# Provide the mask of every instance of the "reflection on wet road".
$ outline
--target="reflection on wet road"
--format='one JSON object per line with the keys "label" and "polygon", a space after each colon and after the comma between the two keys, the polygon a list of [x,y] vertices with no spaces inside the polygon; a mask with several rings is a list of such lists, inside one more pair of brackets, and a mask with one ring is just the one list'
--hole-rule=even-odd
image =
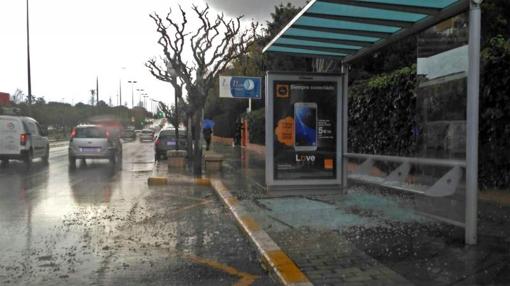
{"label": "reflection on wet road", "polygon": [[234,285],[270,285],[275,284],[260,267],[253,247],[249,244],[208,187],[190,186],[148,188],[145,181],[153,168],[153,145],[133,142],[124,144],[124,157],[122,168],[114,168],[106,161],[80,162],[75,170],[69,170],[66,146],[52,148],[49,167],[35,161],[33,169],[27,173],[22,163],[12,162],[8,169],[0,169],[0,247],[2,251],[0,258],[0,285]]}

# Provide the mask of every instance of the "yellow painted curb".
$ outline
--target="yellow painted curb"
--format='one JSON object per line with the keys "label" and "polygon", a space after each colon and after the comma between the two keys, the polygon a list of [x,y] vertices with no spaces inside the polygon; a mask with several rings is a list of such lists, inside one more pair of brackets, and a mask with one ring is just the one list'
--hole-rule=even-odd
{"label": "yellow painted curb", "polygon": [[168,183],[168,178],[164,177],[149,177],[148,180],[148,185],[151,186],[160,186],[167,185]]}
{"label": "yellow painted curb", "polygon": [[226,198],[226,202],[230,207],[233,206],[237,205],[239,202],[236,197],[231,196],[231,197]]}
{"label": "yellow painted curb", "polygon": [[211,186],[211,184],[210,179],[206,178],[197,178],[199,179],[195,179],[194,183],[198,185],[207,186]]}
{"label": "yellow painted curb", "polygon": [[270,251],[266,253],[267,257],[266,257],[269,261],[270,265],[276,268],[281,276],[284,283],[286,285],[297,283],[311,283],[308,279],[292,260],[281,250],[273,250],[275,251]]}
{"label": "yellow painted curb", "polygon": [[256,246],[259,253],[261,255],[263,264],[269,269],[276,274],[282,284],[290,286],[311,286],[313,285],[305,274],[299,268],[276,244],[255,220],[250,215],[241,215],[246,213],[243,207],[239,205],[239,201],[235,198],[223,184],[220,180],[214,178],[211,182],[212,187],[230,210],[245,233]]}
{"label": "yellow painted curb", "polygon": [[261,230],[261,228],[260,226],[252,217],[248,216],[244,216],[240,218],[242,224],[244,224],[248,231],[253,232],[255,232]]}

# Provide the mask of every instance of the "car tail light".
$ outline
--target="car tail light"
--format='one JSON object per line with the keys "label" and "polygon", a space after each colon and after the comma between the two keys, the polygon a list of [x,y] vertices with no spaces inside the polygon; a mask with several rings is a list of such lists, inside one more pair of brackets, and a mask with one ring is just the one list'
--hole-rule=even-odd
{"label": "car tail light", "polygon": [[28,141],[28,134],[21,134],[20,137],[20,144],[23,146],[25,146]]}
{"label": "car tail light", "polygon": [[157,145],[161,144],[160,143],[160,139],[157,139],[155,143]]}
{"label": "car tail light", "polygon": [[106,136],[109,140],[110,138],[110,133],[107,129],[106,134]]}
{"label": "car tail light", "polygon": [[72,139],[76,137],[76,132],[77,134],[76,128],[73,128],[71,133],[71,137],[70,135],[71,139]]}

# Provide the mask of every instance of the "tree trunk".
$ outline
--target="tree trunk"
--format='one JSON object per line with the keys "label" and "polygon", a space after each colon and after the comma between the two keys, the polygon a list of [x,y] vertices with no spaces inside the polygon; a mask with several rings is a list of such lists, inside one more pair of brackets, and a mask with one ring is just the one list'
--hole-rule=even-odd
{"label": "tree trunk", "polygon": [[186,129],[187,135],[187,139],[186,137],[187,143],[187,153],[188,161],[191,165],[192,161],[192,154],[193,150],[192,143],[192,116],[188,115],[186,120],[187,124],[187,131]]}
{"label": "tree trunk", "polygon": [[193,174],[196,176],[202,176],[202,144],[201,140],[202,122],[202,112],[195,112],[193,119],[192,129],[193,131],[193,148],[194,146],[193,155]]}

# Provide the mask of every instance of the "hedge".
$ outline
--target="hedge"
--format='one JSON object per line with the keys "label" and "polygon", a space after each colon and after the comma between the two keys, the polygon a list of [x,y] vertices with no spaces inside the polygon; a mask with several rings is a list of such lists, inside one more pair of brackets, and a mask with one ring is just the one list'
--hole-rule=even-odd
{"label": "hedge", "polygon": [[481,79],[481,96],[480,101],[481,107],[480,114],[479,153],[479,176],[482,187],[506,188],[510,187],[510,82],[510,42],[506,39],[500,36],[492,39],[482,53],[483,68]]}
{"label": "hedge", "polygon": [[378,76],[366,81],[354,85],[349,91],[349,138],[349,152],[375,154],[398,155],[409,155],[415,151],[412,131],[415,124],[416,108],[416,96],[415,92],[416,82],[416,67],[412,66],[398,70],[390,74]]}
{"label": "hedge", "polygon": [[265,109],[263,108],[251,112],[246,115],[248,121],[249,135],[250,142],[252,143],[264,145],[265,143]]}
{"label": "hedge", "polygon": [[217,136],[229,138],[233,138],[234,136],[235,130],[236,114],[225,113],[220,115],[219,115],[212,118],[212,119],[215,123],[214,128],[214,135]]}

